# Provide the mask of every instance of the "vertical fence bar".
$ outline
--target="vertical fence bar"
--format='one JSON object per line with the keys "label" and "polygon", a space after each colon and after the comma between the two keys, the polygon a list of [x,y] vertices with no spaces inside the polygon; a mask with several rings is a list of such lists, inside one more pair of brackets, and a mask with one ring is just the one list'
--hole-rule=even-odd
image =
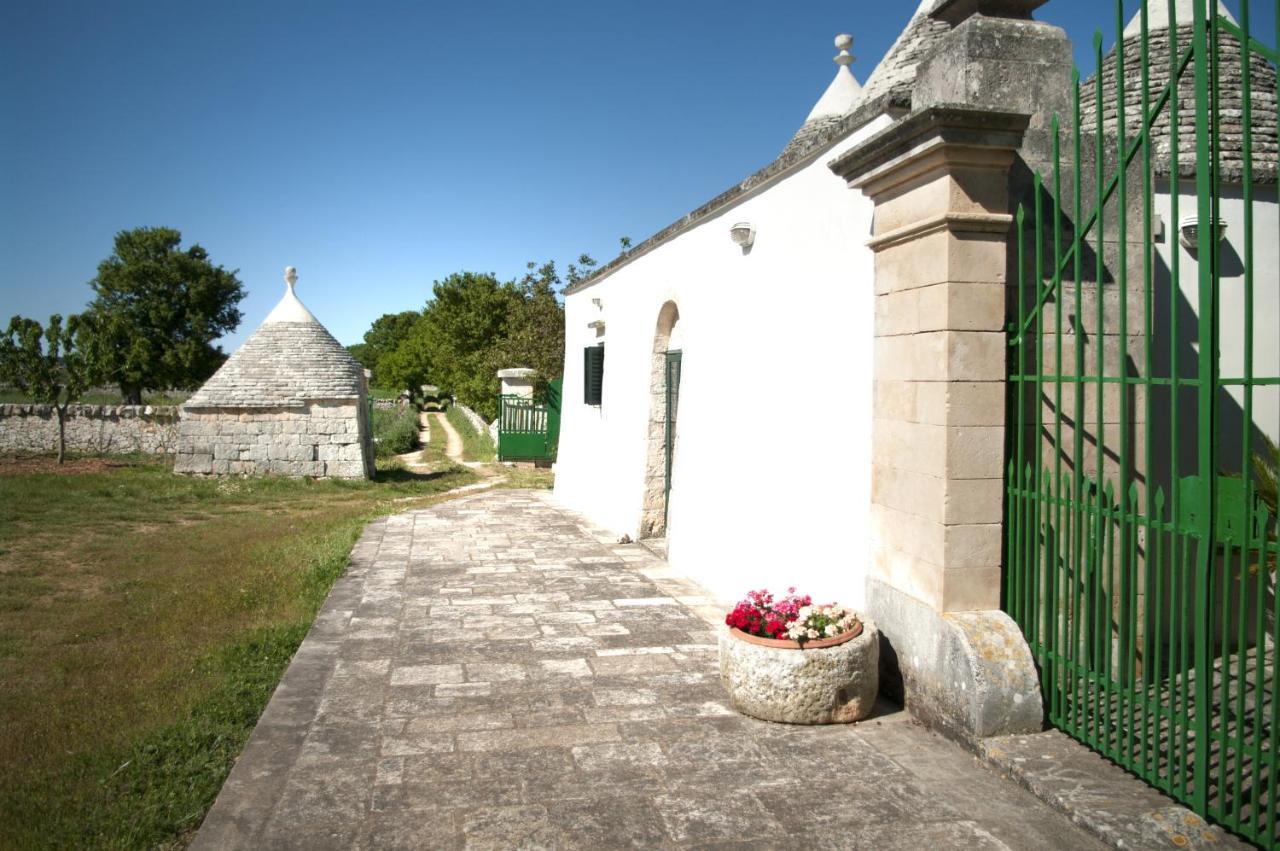
{"label": "vertical fence bar", "polygon": [[[1093,41],[1095,62],[1095,125],[1094,130],[1095,182],[1095,328],[1093,337],[1095,349],[1095,373],[1092,377],[1095,387],[1095,488],[1100,494],[1096,503],[1098,515],[1095,521],[1095,563],[1094,576],[1098,591],[1102,585],[1105,535],[1102,528],[1102,490],[1105,474],[1104,376],[1105,372],[1104,315],[1105,239],[1104,101],[1102,31],[1096,30]],[[1095,593],[1094,615],[1091,619],[1092,637],[1092,667],[1090,679],[1093,685],[1093,745],[1101,748],[1098,736],[1102,719],[1102,700],[1100,695],[1101,635],[1104,626],[1109,632],[1109,616],[1105,624],[1099,622],[1097,609],[1104,604],[1105,595]]]}
{"label": "vertical fence bar", "polygon": [[[1119,443],[1118,504],[1118,538],[1121,543],[1118,555],[1119,588],[1112,587],[1117,625],[1114,638],[1115,648],[1108,653],[1108,687],[1114,689],[1114,698],[1108,700],[1109,712],[1113,709],[1120,719],[1125,718],[1124,688],[1125,673],[1122,654],[1130,627],[1127,616],[1128,594],[1127,571],[1128,566],[1126,541],[1128,522],[1125,502],[1128,491],[1130,422],[1126,415],[1128,391],[1127,308],[1128,275],[1127,186],[1127,113],[1125,75],[1125,50],[1123,2],[1119,0],[1114,4],[1117,39],[1115,51],[1117,166],[1117,246],[1119,337],[1117,372],[1118,385],[1117,428]],[[1113,671],[1112,659],[1120,662],[1118,672]],[[1120,683],[1114,683],[1118,673]]]}
{"label": "vertical fence bar", "polygon": [[[1208,812],[1210,765],[1210,717],[1213,682],[1209,641],[1211,620],[1210,565],[1212,560],[1216,494],[1213,485],[1215,461],[1212,440],[1214,413],[1214,279],[1211,259],[1216,250],[1210,238],[1212,227],[1199,227],[1197,231],[1198,255],[1198,310],[1197,335],[1200,347],[1197,369],[1197,470],[1204,510],[1198,514],[1194,591],[1196,603],[1195,657],[1195,744],[1192,804],[1199,812]],[[1197,221],[1213,222],[1213,186],[1210,115],[1209,78],[1207,47],[1208,30],[1204,4],[1198,0],[1193,5],[1193,55],[1195,88]]]}
{"label": "vertical fence bar", "polygon": [[[1131,728],[1139,726],[1138,745],[1141,751],[1137,761],[1142,773],[1150,779],[1158,779],[1158,762],[1154,771],[1148,760],[1152,738],[1159,735],[1159,693],[1154,708],[1156,721],[1153,730],[1149,730],[1153,707],[1151,691],[1148,687],[1151,663],[1159,654],[1152,652],[1159,642],[1159,631],[1155,631],[1156,642],[1152,642],[1152,578],[1159,584],[1158,573],[1153,571],[1149,548],[1152,544],[1154,509],[1152,479],[1154,470],[1152,433],[1153,406],[1153,292],[1152,257],[1154,250],[1152,209],[1154,192],[1151,165],[1151,131],[1148,126],[1141,132],[1143,211],[1143,370],[1142,374],[1144,451],[1143,474],[1145,497],[1143,536],[1135,555],[1142,554],[1142,647],[1131,652],[1131,664],[1137,667],[1141,651],[1141,676],[1135,678],[1134,693],[1141,714],[1130,719]],[[1139,6],[1140,44],[1140,107],[1144,122],[1154,126],[1150,116],[1150,77],[1148,11],[1145,0]],[[1175,42],[1170,49],[1173,55],[1178,54]],[[1158,590],[1154,600],[1160,600]],[[1135,618],[1139,610],[1135,604]],[[1131,736],[1129,747],[1134,747]]]}
{"label": "vertical fence bar", "polygon": [[[1241,475],[1244,489],[1242,527],[1245,537],[1241,562],[1240,589],[1241,607],[1239,640],[1240,664],[1236,713],[1238,718],[1245,719],[1245,687],[1248,677],[1244,650],[1246,643],[1245,628],[1248,617],[1242,608],[1248,605],[1249,589],[1254,591],[1255,642],[1254,661],[1255,702],[1252,716],[1258,726],[1252,737],[1250,786],[1252,791],[1250,834],[1261,838],[1260,814],[1258,810],[1258,795],[1261,778],[1261,734],[1262,706],[1259,696],[1264,689],[1263,672],[1265,645],[1261,638],[1261,627],[1264,616],[1263,597],[1265,590],[1265,559],[1260,552],[1256,572],[1259,582],[1250,583],[1250,552],[1253,540],[1250,518],[1254,504],[1254,484],[1251,472],[1251,454],[1253,418],[1254,342],[1253,306],[1254,290],[1252,103],[1252,88],[1249,1],[1240,3],[1240,65],[1242,108],[1242,171],[1244,298],[1243,321],[1244,369],[1242,395]],[[1235,819],[1240,824],[1243,805],[1242,791],[1244,751],[1247,744],[1242,738],[1237,752],[1235,785],[1237,789]]]}
{"label": "vertical fence bar", "polygon": [[[1044,356],[1042,310],[1036,309],[1031,337],[1035,342],[1033,353],[1035,372],[1034,397],[1034,427],[1031,443],[1036,454],[1031,460],[1036,472],[1034,485],[1033,520],[1030,535],[1031,546],[1037,548],[1035,557],[1028,563],[1034,566],[1031,584],[1032,597],[1029,613],[1032,626],[1033,646],[1042,647],[1043,639],[1039,602],[1036,598],[1041,592],[1041,553],[1044,549],[1043,511],[1045,506],[1040,497],[1042,492],[1040,472],[1042,468],[1044,395],[1043,390]],[[1043,257],[1043,225],[1042,178],[1038,170],[1033,177],[1034,225],[1034,268],[1033,283],[1037,308],[1040,304],[1039,294],[1044,282]],[[1043,669],[1045,662],[1042,651],[1037,656]]]}
{"label": "vertical fence bar", "polygon": [[1082,697],[1078,691],[1081,681],[1083,654],[1080,647],[1081,618],[1080,613],[1082,572],[1085,564],[1084,509],[1085,482],[1084,471],[1085,388],[1084,375],[1084,333],[1082,299],[1083,179],[1080,77],[1078,69],[1072,70],[1073,217],[1072,242],[1074,290],[1074,378],[1074,417],[1072,458],[1073,488],[1075,496],[1073,527],[1072,582],[1072,636],[1073,672],[1071,699],[1074,733],[1078,738],[1082,736],[1081,717]]}
{"label": "vertical fence bar", "polygon": [[1063,456],[1062,438],[1063,356],[1063,311],[1065,304],[1062,292],[1062,206],[1060,132],[1059,117],[1055,114],[1051,119],[1053,175],[1053,271],[1052,282],[1055,304],[1054,430],[1053,440],[1054,468],[1052,481],[1058,492],[1054,504],[1055,549],[1053,571],[1055,586],[1052,604],[1053,652],[1054,665],[1050,695],[1050,715],[1055,719],[1060,718],[1061,704],[1062,644],[1059,640],[1060,629],[1065,629],[1061,612],[1061,583],[1058,579],[1066,562],[1058,544],[1063,538],[1062,462]]}

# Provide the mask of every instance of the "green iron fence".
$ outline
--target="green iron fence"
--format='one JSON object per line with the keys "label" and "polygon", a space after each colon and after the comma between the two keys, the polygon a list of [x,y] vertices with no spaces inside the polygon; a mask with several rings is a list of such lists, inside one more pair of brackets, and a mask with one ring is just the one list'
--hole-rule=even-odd
{"label": "green iron fence", "polygon": [[500,397],[498,455],[499,461],[535,460],[554,460],[557,454],[561,415],[561,389],[562,381],[558,379],[550,383],[537,400],[527,397],[504,395]]}
{"label": "green iron fence", "polygon": [[[1235,23],[1217,14],[1217,0],[1197,0],[1190,20],[1177,18],[1178,3],[1167,0],[1169,26],[1153,33],[1145,0],[1138,15],[1139,31],[1104,57],[1101,34],[1094,38],[1098,72],[1082,98],[1078,75],[1070,126],[1053,123],[1053,164],[1048,178],[1035,177],[1031,199],[1018,210],[1017,287],[1011,299],[1009,432],[1004,605],[1026,636],[1038,663],[1050,722],[1204,815],[1266,848],[1280,848],[1280,698],[1277,676],[1275,444],[1280,421],[1280,356],[1276,356],[1280,271],[1258,261],[1260,236],[1272,251],[1280,236],[1276,222],[1275,49],[1250,29],[1248,0]],[[1125,30],[1122,3],[1116,2],[1116,32]],[[1258,121],[1252,111],[1270,102],[1269,118]],[[1278,20],[1280,0],[1265,0]]]}

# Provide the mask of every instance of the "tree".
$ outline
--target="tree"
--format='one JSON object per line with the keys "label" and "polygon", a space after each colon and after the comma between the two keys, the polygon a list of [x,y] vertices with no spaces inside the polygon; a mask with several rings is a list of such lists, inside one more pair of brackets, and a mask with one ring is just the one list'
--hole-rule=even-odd
{"label": "tree", "polygon": [[[497,415],[497,370],[509,367],[533,367],[539,386],[561,375],[563,367],[564,317],[558,294],[563,283],[573,284],[587,277],[596,263],[585,253],[567,266],[563,282],[554,262],[529,263],[526,274],[520,280],[502,283],[491,273],[458,272],[434,283],[432,297],[423,311],[383,315],[366,334],[363,352],[368,358],[369,347],[384,345],[388,339],[400,337],[393,347],[376,358],[375,377],[383,387],[407,388],[416,393],[418,385],[432,383],[489,419]],[[415,319],[404,331],[408,317]]]}
{"label": "tree", "polygon": [[419,331],[418,326],[424,322],[424,317],[418,312],[416,324],[400,340],[396,346],[379,357],[376,375],[381,387],[409,391],[413,399],[420,395],[420,387],[431,382],[432,351],[428,342],[430,333],[424,328]]}
{"label": "tree", "polygon": [[173,228],[142,228],[119,232],[114,239],[114,253],[98,266],[97,275],[90,283],[96,295],[89,312],[93,320],[93,349],[107,380],[119,385],[125,403],[140,404],[143,390],[197,387],[219,367],[226,356],[213,342],[238,327],[242,314],[237,308],[245,293],[235,273],[211,262],[205,249],[197,244],[180,250],[181,233]]}
{"label": "tree", "polygon": [[96,371],[88,349],[84,344],[89,324],[77,315],[68,316],[65,326],[61,315],[52,315],[43,329],[39,322],[19,316],[12,317],[4,337],[0,339],[0,379],[12,384],[36,401],[54,406],[58,422],[58,463],[63,464],[65,456],[65,425],[69,405],[79,399],[96,378]]}
{"label": "tree", "polygon": [[385,314],[374,321],[371,327],[364,335],[357,360],[372,371],[372,385],[387,389],[404,390],[408,385],[401,386],[383,376],[381,361],[406,339],[422,316],[421,311],[410,310],[392,314]]}

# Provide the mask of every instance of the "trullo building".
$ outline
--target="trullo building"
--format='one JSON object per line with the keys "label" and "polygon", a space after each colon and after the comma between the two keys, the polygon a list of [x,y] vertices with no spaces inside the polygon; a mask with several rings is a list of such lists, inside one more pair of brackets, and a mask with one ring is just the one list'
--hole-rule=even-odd
{"label": "trullo building", "polygon": [[183,406],[174,472],[207,475],[232,474],[330,477],[355,479],[372,477],[374,471],[367,402],[367,386],[362,367],[299,300],[295,294],[296,270],[286,268],[287,292],[261,325],[227,361]]}

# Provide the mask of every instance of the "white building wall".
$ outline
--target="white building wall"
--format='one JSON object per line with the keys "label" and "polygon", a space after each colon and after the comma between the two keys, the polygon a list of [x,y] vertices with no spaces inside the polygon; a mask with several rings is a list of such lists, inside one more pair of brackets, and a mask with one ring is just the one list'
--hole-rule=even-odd
{"label": "white building wall", "polygon": [[[1255,377],[1280,377],[1280,238],[1280,209],[1275,186],[1258,186],[1253,191],[1253,373]],[[1219,287],[1219,372],[1222,377],[1244,377],[1245,337],[1245,207],[1240,186],[1223,186],[1220,196],[1220,216],[1227,226]],[[1157,286],[1168,286],[1173,251],[1180,252],[1180,290],[1184,312],[1181,336],[1193,341],[1198,310],[1198,266],[1195,258],[1179,244],[1178,222],[1173,220],[1170,185],[1163,181],[1156,195],[1154,209],[1165,224],[1165,239],[1155,246],[1163,267],[1158,269]],[[1255,386],[1252,399],[1252,420],[1255,427],[1275,441],[1280,441],[1280,386]],[[1194,182],[1182,181],[1179,196],[1179,218],[1194,217],[1197,213],[1197,198]],[[1238,432],[1220,437],[1231,445],[1223,454],[1240,451]],[[1231,387],[1227,392],[1242,407],[1245,397],[1242,387]]]}
{"label": "white building wall", "polygon": [[[873,332],[873,256],[864,244],[871,231],[872,205],[829,171],[825,163],[891,122],[883,116],[796,172],[639,257],[566,299],[566,359],[563,415],[555,494],[563,503],[621,535],[638,536],[646,463],[653,340],[659,311],[668,299],[677,303],[683,363],[668,535],[670,561],[720,596],[736,598],[751,588],[796,586],[820,599],[861,605],[867,563]],[[606,321],[603,405],[584,406],[582,348],[598,341],[589,321]],[[746,254],[729,239],[729,226],[747,220],[756,228],[755,246]]]}

